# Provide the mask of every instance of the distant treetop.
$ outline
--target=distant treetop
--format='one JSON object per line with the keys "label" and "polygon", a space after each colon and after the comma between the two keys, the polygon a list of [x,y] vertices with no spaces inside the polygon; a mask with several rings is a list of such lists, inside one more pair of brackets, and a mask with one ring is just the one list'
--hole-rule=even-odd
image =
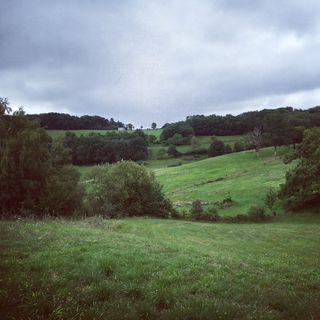
{"label": "distant treetop", "polygon": [[109,120],[105,118],[98,116],[92,116],[86,115],[78,117],[67,114],[59,113],[44,113],[40,114],[36,114],[28,115],[29,118],[34,119],[39,119],[41,127],[51,130],[116,130],[121,127],[125,127],[124,122],[116,121],[112,118]]}

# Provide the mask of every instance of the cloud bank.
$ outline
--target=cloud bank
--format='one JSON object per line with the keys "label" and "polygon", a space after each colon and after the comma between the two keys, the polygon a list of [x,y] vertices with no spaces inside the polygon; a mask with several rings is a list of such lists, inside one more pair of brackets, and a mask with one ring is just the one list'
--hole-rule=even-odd
{"label": "cloud bank", "polygon": [[0,20],[0,96],[8,97],[13,105],[24,105],[28,113],[56,111],[80,115],[95,114],[148,127],[154,120],[159,124],[180,120],[191,114],[237,114],[248,110],[279,106],[310,107],[320,103],[320,65],[318,54],[320,47],[320,2],[315,0],[302,1],[266,0],[251,1],[247,0],[183,0],[133,0],[129,1],[77,0],[1,0],[0,6],[3,13]]}

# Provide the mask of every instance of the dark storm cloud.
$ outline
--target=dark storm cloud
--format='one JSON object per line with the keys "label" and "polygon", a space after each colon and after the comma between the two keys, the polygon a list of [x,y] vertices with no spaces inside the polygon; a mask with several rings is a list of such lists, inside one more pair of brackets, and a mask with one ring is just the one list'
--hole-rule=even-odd
{"label": "dark storm cloud", "polygon": [[320,4],[316,1],[264,1],[234,0],[198,1],[194,0],[150,1],[145,0],[119,1],[85,0],[80,1],[10,0],[0,0],[1,11],[0,26],[0,96],[8,96],[13,104],[23,104],[28,112],[60,111],[75,114],[97,114],[118,119],[125,122],[148,125],[153,121],[160,123],[182,119],[185,115],[207,113],[238,113],[248,109],[289,105],[300,107],[309,107],[319,103],[320,93],[320,67],[318,56],[320,45],[320,26],[319,22]]}

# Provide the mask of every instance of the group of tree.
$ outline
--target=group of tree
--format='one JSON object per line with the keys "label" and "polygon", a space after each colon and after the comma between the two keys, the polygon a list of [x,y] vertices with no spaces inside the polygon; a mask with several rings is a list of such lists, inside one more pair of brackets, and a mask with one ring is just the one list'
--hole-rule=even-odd
{"label": "group of tree", "polygon": [[87,165],[109,163],[113,163],[122,160],[133,160],[131,161],[145,160],[148,156],[148,136],[144,134],[142,130],[137,130],[132,133],[123,132],[111,133],[104,135],[98,135],[94,134],[87,136],[77,136],[73,133],[69,132],[66,133],[64,139],[65,146],[70,149],[72,157],[72,163],[76,165]]}
{"label": "group of tree", "polygon": [[79,183],[80,174],[72,166],[68,165],[70,158],[68,153],[62,146],[59,141],[53,142],[44,129],[40,128],[38,123],[27,118],[22,108],[10,115],[10,110],[7,100],[0,98],[0,210],[2,215],[7,214],[17,214],[22,213],[35,215],[58,214],[63,215],[80,207],[83,190]]}
{"label": "group of tree", "polygon": [[43,113],[39,114],[32,114],[27,116],[33,120],[39,120],[41,127],[50,130],[116,130],[119,128],[124,128],[125,126],[121,121],[115,121],[112,117],[110,120],[100,116],[93,116],[85,115],[80,117],[67,114],[59,113]]}
{"label": "group of tree", "polygon": [[[237,116],[229,115],[224,116],[212,115],[207,116],[201,115],[188,116],[184,122],[179,122],[178,124],[184,124],[189,126],[193,129],[195,136],[207,136],[216,135],[220,136],[227,135],[242,135],[253,131],[257,127],[265,126],[269,125],[271,119],[281,121],[285,126],[294,127],[303,127],[307,128],[318,127],[320,126],[320,106],[315,107],[307,110],[295,109],[291,107],[272,109],[266,109],[259,111],[254,111],[243,113]],[[171,127],[176,124],[166,124],[163,128]]]}
{"label": "group of tree", "polygon": [[307,206],[320,206],[320,128],[315,128],[313,129],[309,129],[304,132],[302,143],[297,146],[298,147],[286,156],[285,160],[286,164],[296,159],[297,165],[286,174],[286,179],[285,183],[281,185],[279,196],[285,203],[286,207],[289,209],[300,209]]}
{"label": "group of tree", "polygon": [[[70,149],[65,148],[63,140],[52,140],[38,122],[27,117],[22,109],[12,113],[7,100],[0,97],[0,216],[26,215],[39,216],[49,215],[60,216],[69,216],[76,212],[84,214],[101,214],[109,217],[131,215],[150,215],[162,217],[166,216],[173,210],[171,203],[164,195],[160,186],[152,173],[142,166],[130,161],[119,161],[118,163],[99,166],[90,174],[87,187],[80,183],[80,174],[70,163],[71,159]],[[145,140],[141,137],[136,136],[129,140],[141,139]],[[70,141],[75,138],[69,135]]]}

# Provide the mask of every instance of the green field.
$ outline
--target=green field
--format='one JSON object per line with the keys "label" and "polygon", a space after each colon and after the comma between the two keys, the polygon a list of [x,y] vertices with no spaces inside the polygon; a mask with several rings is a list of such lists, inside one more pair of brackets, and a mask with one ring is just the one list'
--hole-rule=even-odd
{"label": "green field", "polygon": [[[285,173],[291,167],[285,165],[280,157],[274,158],[272,148],[261,149],[261,156],[257,158],[254,151],[247,151],[229,154],[171,168],[160,168],[155,170],[158,181],[164,186],[164,190],[173,202],[188,202],[196,200],[213,203],[219,202],[230,196],[235,203],[230,207],[222,209],[220,213],[224,215],[229,215],[246,213],[251,206],[263,205],[266,192],[271,187],[278,188],[280,183],[284,181]],[[284,147],[279,150],[279,156],[288,150]]]}
{"label": "green field", "polygon": [[[47,130],[47,132],[49,135],[49,136],[53,138],[64,137],[65,133],[67,132],[71,132],[77,135],[78,136],[84,135],[88,135],[92,133],[96,134],[100,134],[102,135],[114,132],[119,132],[116,130]],[[148,129],[143,129],[144,133],[149,134],[155,135],[158,139],[160,137],[162,130],[163,129],[154,129],[156,130]]]}
{"label": "green field", "polygon": [[217,224],[137,218],[118,220],[105,220],[98,218],[76,221],[52,220],[36,221],[32,220],[0,221],[0,268],[1,276],[0,301],[1,319],[271,319],[319,319],[320,311],[320,254],[320,217],[310,216],[285,218],[270,223],[256,224]]}
{"label": "green field", "polygon": [[[271,188],[278,189],[280,184],[284,182],[286,172],[295,164],[285,165],[281,157],[289,150],[286,146],[278,149],[278,157],[275,158],[273,154],[273,148],[265,148],[260,151],[260,157],[258,158],[253,150],[229,154],[212,158],[201,158],[195,159],[191,157],[170,158],[161,160],[148,160],[145,164],[150,170],[154,170],[157,179],[163,186],[164,191],[174,204],[180,203],[178,209],[190,210],[190,205],[184,205],[184,203],[189,203],[195,200],[200,200],[211,205],[230,197],[233,201],[232,207],[220,208],[219,214],[224,215],[228,215],[245,214],[251,206],[263,206],[267,191]],[[82,175],[82,179],[86,179],[86,174],[91,171],[92,166],[86,166],[82,167],[77,167]]]}

